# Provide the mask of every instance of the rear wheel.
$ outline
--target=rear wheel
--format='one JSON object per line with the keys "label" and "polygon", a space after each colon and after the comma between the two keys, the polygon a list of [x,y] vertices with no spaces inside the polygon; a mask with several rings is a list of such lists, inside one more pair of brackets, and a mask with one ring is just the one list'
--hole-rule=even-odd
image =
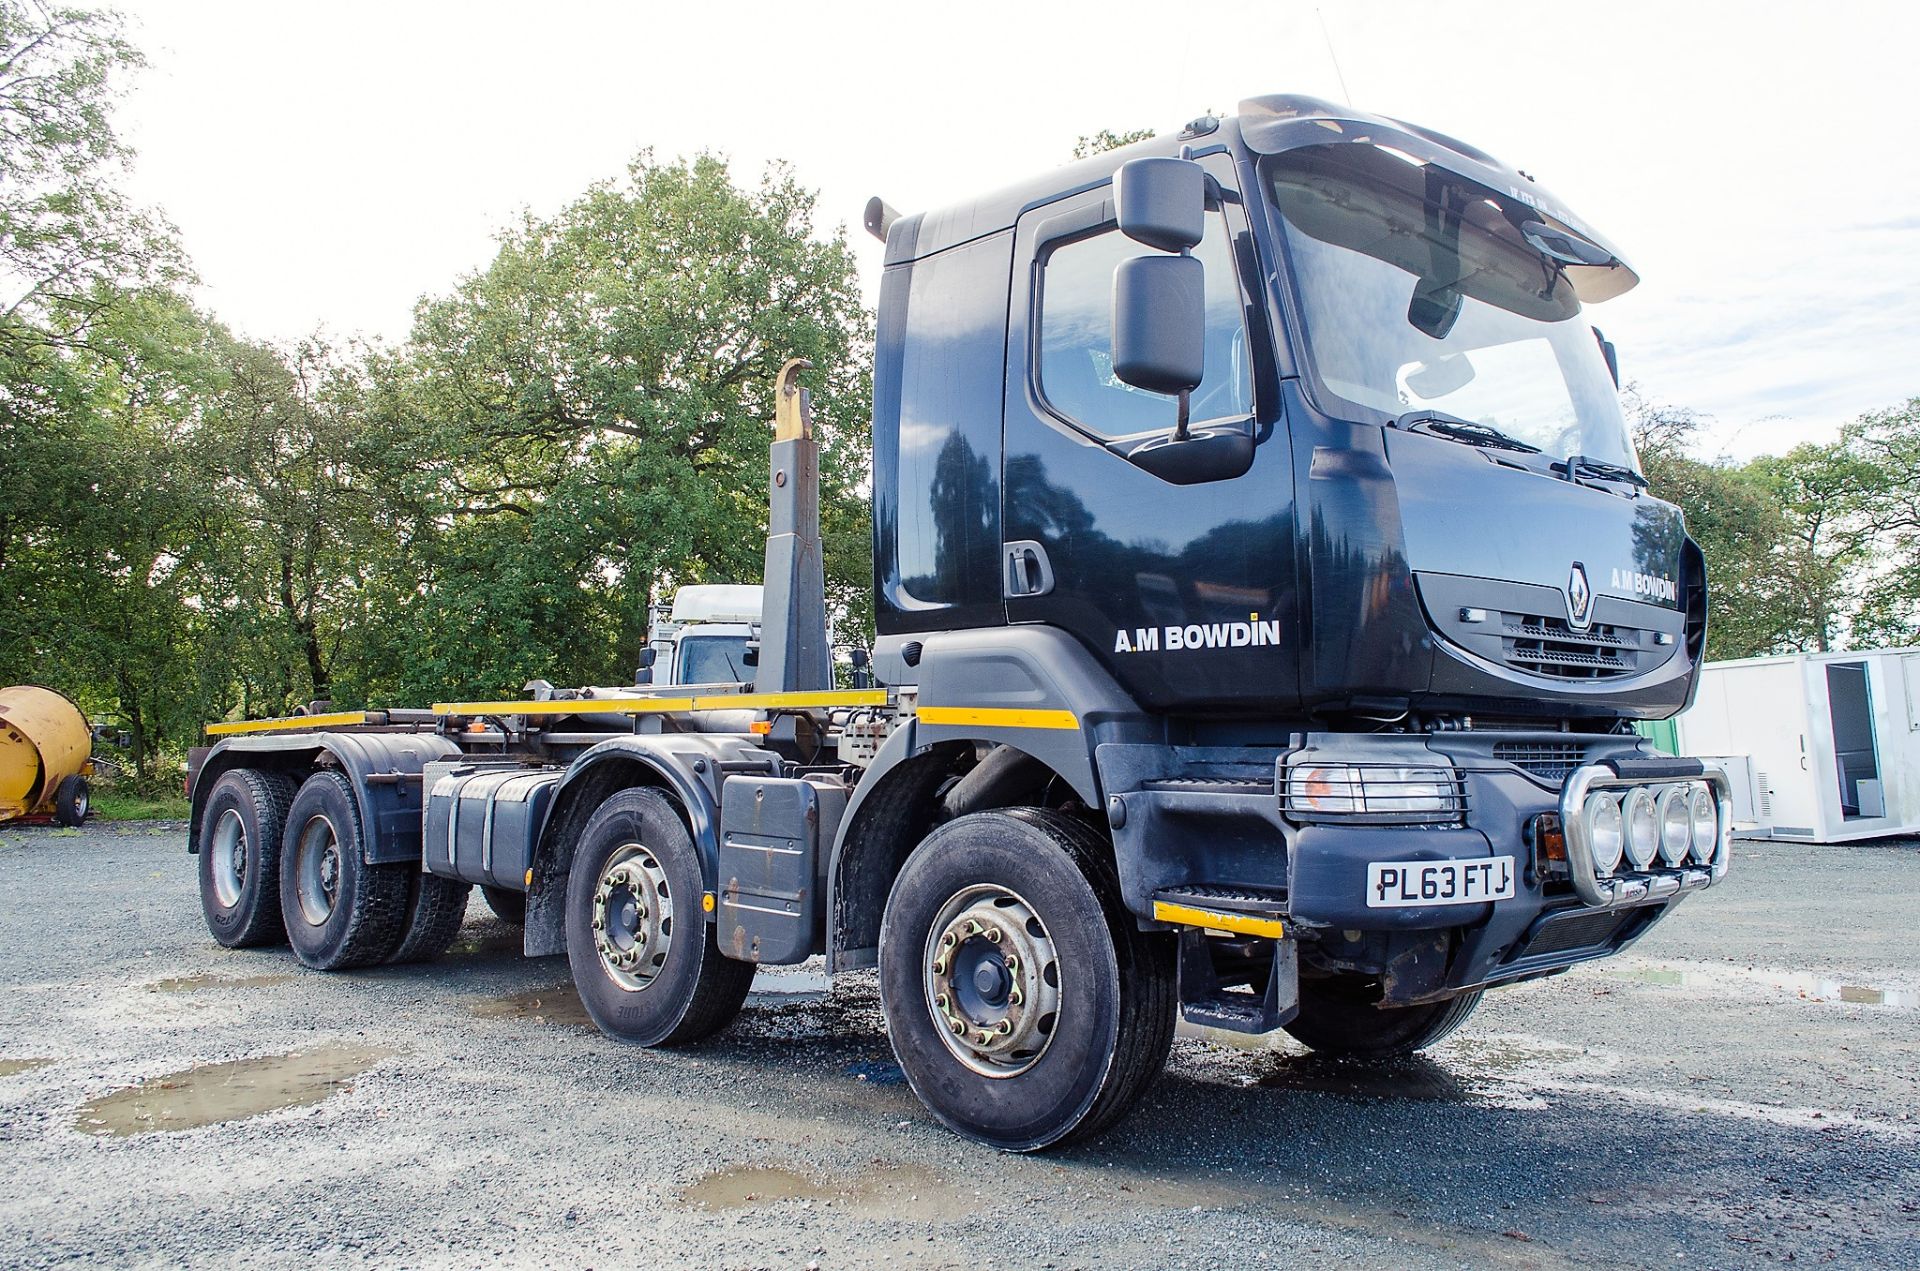
{"label": "rear wheel", "polygon": [[471,890],[469,883],[420,872],[415,873],[410,892],[405,931],[387,961],[391,963],[430,961],[442,955],[452,943],[463,925]]}
{"label": "rear wheel", "polygon": [[202,812],[197,848],[200,897],[208,930],[222,946],[233,948],[280,944],[285,938],[279,892],[279,858],[288,809],[296,790],[295,781],[282,773],[238,768],[222,775],[212,787]]}
{"label": "rear wheel", "polygon": [[80,774],[71,774],[62,780],[56,788],[53,818],[57,824],[68,827],[78,827],[83,823],[90,810],[90,786]]}
{"label": "rear wheel", "polygon": [[364,832],[351,782],[339,772],[320,772],[306,780],[289,809],[280,860],[280,905],[290,945],[302,963],[316,970],[339,970],[381,962],[398,948],[408,923],[412,867],[405,865],[368,865],[364,858]]}
{"label": "rear wheel", "polygon": [[1121,1118],[1158,1077],[1172,1040],[1176,1002],[1174,940],[1164,933],[1143,933],[1123,904],[1106,841],[1082,824],[1047,811],[1016,809],[966,815],[937,829],[909,857],[889,896],[879,942],[880,985],[890,1040],[911,1086],[936,1117],[960,1134],[998,1148],[1028,1152],[1096,1134]]}
{"label": "rear wheel", "polygon": [[700,861],[687,828],[666,796],[652,789],[630,789],[614,795],[596,811],[581,834],[568,880],[565,921],[567,950],[573,981],[587,1012],[601,1031],[618,1040],[648,1046],[668,1046],[701,1040],[725,1027],[737,1014],[753,981],[755,965],[726,958],[718,949],[715,926],[707,921]]}
{"label": "rear wheel", "polygon": [[1453,1032],[1473,1011],[1483,995],[1477,990],[1438,1003],[1382,1008],[1373,1004],[1364,980],[1338,978],[1300,981],[1300,1012],[1284,1030],[1318,1053],[1365,1059],[1404,1056],[1434,1044]]}
{"label": "rear wheel", "polygon": [[527,902],[526,893],[491,885],[481,887],[487,904],[494,914],[503,921],[515,925],[525,925]]}

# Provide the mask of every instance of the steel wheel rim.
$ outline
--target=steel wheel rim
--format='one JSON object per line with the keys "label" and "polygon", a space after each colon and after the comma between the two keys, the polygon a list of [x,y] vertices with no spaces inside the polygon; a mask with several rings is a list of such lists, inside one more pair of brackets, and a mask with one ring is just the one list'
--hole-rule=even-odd
{"label": "steel wheel rim", "polygon": [[296,844],[296,893],[302,915],[309,924],[320,927],[331,916],[338,898],[341,862],[340,841],[332,822],[324,815],[314,815],[302,828]]}
{"label": "steel wheel rim", "polygon": [[1010,889],[982,884],[960,890],[941,907],[930,927],[922,959],[924,996],[938,1035],[951,1054],[968,1069],[993,1079],[1017,1076],[1039,1062],[1054,1037],[1061,995],[1058,950],[1031,905]]}
{"label": "steel wheel rim", "polygon": [[209,840],[209,848],[212,880],[216,897],[222,907],[231,908],[238,904],[245,884],[247,836],[244,822],[237,810],[228,807],[218,819]]}
{"label": "steel wheel rim", "polygon": [[657,856],[643,844],[627,842],[609,857],[595,885],[592,924],[595,949],[602,970],[620,990],[639,993],[653,983],[663,970],[673,941],[673,906],[669,881]]}

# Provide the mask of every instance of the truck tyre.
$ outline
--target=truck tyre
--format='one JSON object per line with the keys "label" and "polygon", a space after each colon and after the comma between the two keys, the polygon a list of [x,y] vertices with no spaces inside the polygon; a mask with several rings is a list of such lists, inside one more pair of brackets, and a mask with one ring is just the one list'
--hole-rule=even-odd
{"label": "truck tyre", "polygon": [[90,811],[90,789],[86,780],[80,774],[70,774],[56,786],[53,817],[56,824],[66,827],[80,827]]}
{"label": "truck tyre", "polygon": [[405,930],[393,952],[386,960],[394,964],[434,960],[447,951],[463,925],[471,890],[471,884],[421,872],[414,872],[410,892]]}
{"label": "truck tyre", "polygon": [[200,898],[207,927],[218,943],[231,949],[279,944],[286,939],[280,900],[279,860],[288,810],[297,788],[292,778],[279,772],[237,768],[222,775],[211,788],[202,812],[197,850]]}
{"label": "truck tyre", "polygon": [[280,902],[289,942],[301,963],[316,970],[333,971],[376,964],[397,949],[407,925],[411,874],[417,867],[364,863],[364,831],[350,779],[338,772],[319,772],[303,783],[289,810],[280,859]]}
{"label": "truck tyre", "polygon": [[527,902],[526,893],[496,886],[483,886],[482,891],[488,906],[499,919],[513,925],[525,926]]}
{"label": "truck tyre", "polygon": [[1441,1002],[1379,1009],[1368,999],[1364,982],[1347,977],[1320,980],[1300,981],[1300,1012],[1284,1030],[1316,1052],[1359,1059],[1374,1059],[1404,1056],[1434,1044],[1452,1032],[1474,1011],[1483,993],[1475,990]]}
{"label": "truck tyre", "polygon": [[568,877],[565,919],[566,945],[573,981],[586,1010],[600,1030],[619,1041],[648,1046],[670,1046],[698,1041],[722,1029],[737,1015],[753,980],[755,965],[726,958],[718,949],[715,926],[706,920],[701,863],[688,830],[669,798],[654,789],[638,788],[616,793],[597,809],[582,832]]}
{"label": "truck tyre", "polygon": [[879,938],[880,987],[890,1040],[913,1090],[941,1122],[966,1137],[1006,1151],[1034,1151],[1094,1135],[1120,1119],[1159,1076],[1170,1047],[1176,1012],[1175,940],[1166,933],[1143,933],[1123,904],[1107,841],[1086,826],[1054,813],[1029,808],[967,814],[938,828],[912,852],[890,892]]}

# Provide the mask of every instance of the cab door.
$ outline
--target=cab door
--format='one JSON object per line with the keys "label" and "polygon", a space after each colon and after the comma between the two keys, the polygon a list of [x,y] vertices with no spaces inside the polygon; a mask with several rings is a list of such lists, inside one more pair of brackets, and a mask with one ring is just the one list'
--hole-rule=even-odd
{"label": "cab door", "polygon": [[1003,418],[1002,581],[1010,623],[1045,623],[1069,631],[1097,655],[1142,704],[1157,709],[1270,709],[1299,701],[1293,469],[1283,434],[1273,329],[1266,318],[1258,256],[1227,154],[1201,160],[1223,195],[1208,211],[1205,238],[1194,254],[1203,262],[1207,321],[1205,377],[1189,401],[1193,429],[1245,429],[1256,443],[1246,471],[1181,485],[1155,475],[1127,458],[1127,452],[1175,427],[1176,401],[1122,384],[1111,371],[1111,285],[1115,266],[1150,250],[1118,233],[1109,184],[1032,209],[1017,223]]}

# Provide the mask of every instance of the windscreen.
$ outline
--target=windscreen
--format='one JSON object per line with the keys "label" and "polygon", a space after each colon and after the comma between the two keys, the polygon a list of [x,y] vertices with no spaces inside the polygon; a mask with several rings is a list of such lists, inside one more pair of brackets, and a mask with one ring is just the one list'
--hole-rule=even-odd
{"label": "windscreen", "polygon": [[1562,264],[1529,240],[1526,229],[1540,226],[1531,208],[1387,147],[1353,143],[1301,148],[1268,158],[1263,169],[1287,248],[1317,387],[1337,398],[1418,427],[1422,413],[1482,425],[1557,459],[1575,455],[1627,467],[1636,466],[1612,377]]}
{"label": "windscreen", "polygon": [[749,638],[745,635],[685,636],[680,643],[680,666],[677,682],[684,684],[713,684],[742,682],[751,678],[751,672],[746,666],[745,653]]}

